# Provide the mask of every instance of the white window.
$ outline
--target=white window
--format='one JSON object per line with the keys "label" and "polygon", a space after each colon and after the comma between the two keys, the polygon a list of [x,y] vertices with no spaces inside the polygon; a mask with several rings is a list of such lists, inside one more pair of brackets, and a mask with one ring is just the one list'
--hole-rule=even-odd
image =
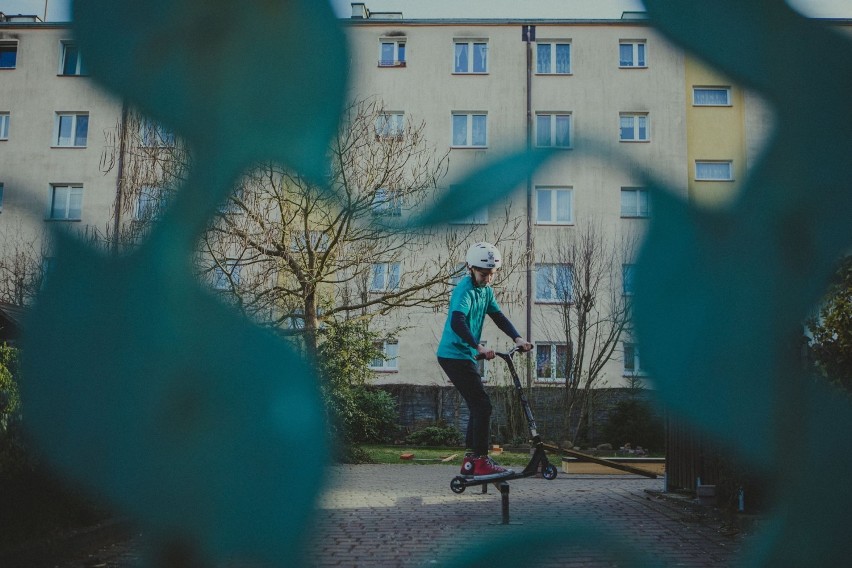
{"label": "white window", "polygon": [[406,43],[405,38],[383,38],[380,40],[379,59],[379,67],[401,67],[406,66]]}
{"label": "white window", "polygon": [[623,342],[623,373],[625,376],[638,375],[642,375],[646,373],[641,366],[639,346],[635,343]]}
{"label": "white window", "polygon": [[60,75],[71,76],[87,75],[88,72],[81,56],[79,48],[75,43],[69,42],[62,42],[62,51]]}
{"label": "white window", "polygon": [[536,222],[539,224],[573,224],[573,208],[572,204],[573,196],[573,190],[569,188],[536,187]]}
{"label": "white window", "polygon": [[452,113],[452,147],[487,147],[487,113]]}
{"label": "white window", "polygon": [[555,303],[570,302],[572,295],[572,266],[568,264],[543,263],[535,265],[535,301],[543,303]]}
{"label": "white window", "polygon": [[12,69],[16,68],[17,54],[17,42],[0,42],[0,69]]}
{"label": "white window", "polygon": [[52,185],[50,193],[50,204],[48,218],[52,220],[80,220],[82,211],[82,201],[83,187],[80,185]]}
{"label": "white window", "polygon": [[622,291],[624,296],[632,296],[634,293],[635,269],[635,264],[622,264]]}
{"label": "white window", "polygon": [[536,113],[536,147],[546,147],[571,148],[571,113]]}
{"label": "white window", "polygon": [[621,141],[649,141],[649,118],[647,114],[623,113],[619,115],[620,124],[619,135]]}
{"label": "white window", "polygon": [[9,131],[10,115],[8,112],[0,113],[0,140],[8,140]]}
{"label": "white window", "polygon": [[733,181],[732,161],[696,161],[695,166],[695,179],[699,181]]}
{"label": "white window", "polygon": [[56,115],[54,140],[53,145],[59,147],[85,147],[87,144],[87,139],[89,116],[87,113],[57,113]]}
{"label": "white window", "polygon": [[165,208],[167,198],[167,194],[162,188],[156,187],[142,187],[137,198],[136,207],[134,211],[134,220],[139,221],[146,221],[159,219]]}
{"label": "white window", "polygon": [[539,381],[565,381],[568,353],[567,345],[563,343],[536,343],[536,379]]}
{"label": "white window", "polygon": [[624,40],[619,43],[619,67],[626,68],[642,68],[647,67],[646,56],[646,42],[643,40]]}
{"label": "white window", "polygon": [[571,44],[567,42],[555,42],[551,43],[543,42],[538,42],[536,49],[536,74],[571,74]]}
{"label": "white window", "polygon": [[650,216],[650,200],[648,191],[646,189],[633,187],[622,187],[620,194],[621,217],[626,218],[637,217],[642,218],[646,218]]}
{"label": "white window", "polygon": [[372,214],[380,216],[400,216],[402,211],[401,202],[401,198],[397,196],[393,192],[386,188],[378,188],[375,193],[371,204]]}
{"label": "white window", "polygon": [[212,285],[215,290],[229,290],[233,287],[239,286],[242,267],[237,260],[227,260],[224,267],[218,265],[214,267],[212,274]]}
{"label": "white window", "polygon": [[698,106],[731,106],[730,87],[693,87],[693,105]]}
{"label": "white window", "polygon": [[175,137],[174,133],[163,126],[149,119],[144,119],[140,125],[140,137],[141,145],[147,147],[173,147],[175,144]]}
{"label": "white window", "polygon": [[400,137],[404,134],[404,112],[383,112],[376,119],[375,129],[377,138]]}
{"label": "white window", "polygon": [[398,290],[400,283],[400,262],[391,262],[389,263],[374,263],[372,267],[369,291],[374,292],[384,292]]}
{"label": "white window", "polygon": [[488,72],[488,63],[487,59],[488,51],[488,45],[487,40],[455,40],[454,51],[454,73],[466,74],[473,73],[478,73],[483,74]]}
{"label": "white window", "polygon": [[293,233],[291,241],[291,250],[294,252],[302,252],[307,250],[309,244],[313,251],[322,252],[327,251],[329,247],[330,241],[329,235],[321,231],[309,231],[307,237],[304,232],[297,232]]}
{"label": "white window", "polygon": [[398,367],[398,356],[399,350],[398,341],[394,339],[387,340],[374,343],[374,349],[382,354],[372,359],[369,365],[372,370],[396,370]]}

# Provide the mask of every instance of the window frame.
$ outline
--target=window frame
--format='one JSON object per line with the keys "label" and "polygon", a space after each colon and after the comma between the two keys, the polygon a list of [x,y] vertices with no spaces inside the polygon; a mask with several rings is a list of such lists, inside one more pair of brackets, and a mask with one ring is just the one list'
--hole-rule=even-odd
{"label": "window frame", "polygon": [[[652,210],[649,189],[642,187],[624,186],[620,188],[620,218],[627,218],[645,219],[650,218],[652,214]],[[636,202],[635,211],[625,215],[624,193],[636,193]],[[641,200],[643,195],[646,203],[646,214],[642,214]]]}
{"label": "window frame", "polygon": [[[731,86],[702,86],[694,85],[692,95],[692,105],[698,107],[732,107],[731,89]],[[726,96],[726,102],[722,103],[699,103],[696,99],[696,94],[700,91],[724,91]]]}
{"label": "window frame", "polygon": [[[648,69],[648,44],[646,39],[620,39],[618,44],[619,46],[618,56],[619,60],[619,69]],[[621,56],[623,45],[631,45],[631,64],[625,64]],[[641,56],[645,60],[639,65],[640,57],[640,51],[639,46],[643,47]]]}
{"label": "window frame", "polygon": [[[545,341],[535,342],[535,381],[539,383],[554,383],[565,382],[567,377],[559,376],[560,372],[559,349],[561,346],[564,350],[564,356],[567,360],[568,352],[568,346],[566,342]],[[551,370],[551,377],[546,377],[539,374],[540,366],[540,348],[547,347],[549,351],[548,364]]]}
{"label": "window frame", "polygon": [[[65,183],[50,184],[47,214],[46,220],[64,222],[77,222],[82,220],[83,200],[83,192],[84,188],[83,184]],[[59,189],[67,189],[68,193],[63,208],[64,216],[56,216],[57,206],[56,208],[57,192]],[[79,215],[75,217],[71,216],[72,210],[71,206],[72,198],[76,192],[79,197]]]}
{"label": "window frame", "polygon": [[174,132],[168,129],[160,123],[154,120],[143,117],[139,124],[139,146],[146,148],[173,148],[176,144],[176,137]]}
{"label": "window frame", "polygon": [[370,206],[372,215],[376,217],[401,217],[402,213],[402,199],[393,195],[388,188],[378,188],[374,193]]}
{"label": "window frame", "polygon": [[[632,143],[647,143],[651,141],[650,132],[650,114],[647,112],[619,112],[619,142]],[[623,119],[628,118],[632,120],[631,128],[633,132],[633,138],[628,138],[623,137],[625,127],[622,124]],[[645,120],[645,137],[641,138],[641,130],[640,121],[643,117]]]}
{"label": "window frame", "polygon": [[[647,373],[641,364],[641,351],[638,343],[627,341],[623,341],[622,344],[622,376],[627,377],[636,377],[647,376]],[[630,359],[632,368],[628,368],[628,359]],[[628,351],[632,356],[628,358]]]}
{"label": "window frame", "polygon": [[[159,220],[165,208],[168,198],[165,188],[155,186],[143,186],[140,189],[133,212],[133,221],[142,222]],[[146,215],[143,215],[142,202],[143,204],[143,195],[148,197],[144,200],[147,205],[145,211]]]}
{"label": "window frame", "polygon": [[229,291],[233,288],[239,287],[241,278],[242,265],[238,259],[227,259],[225,263],[228,269],[227,271],[217,263],[211,272],[211,276],[212,280],[211,285],[214,290],[219,291]]}
{"label": "window frame", "polygon": [[[549,40],[541,40],[536,42],[535,63],[535,74],[547,76],[568,76],[573,74],[573,49],[571,40],[547,39]],[[557,57],[558,46],[568,46],[568,70],[564,72],[557,71]],[[549,71],[540,71],[540,57],[539,59],[540,47],[549,46],[550,57],[549,64]]]}
{"label": "window frame", "polygon": [[9,132],[11,117],[11,113],[5,111],[0,113],[0,141],[4,141],[9,139]]}
{"label": "window frame", "polygon": [[[378,359],[372,359],[368,365],[370,370],[378,372],[398,372],[399,368],[399,339],[388,338],[381,341],[372,342],[374,346],[381,352],[383,356],[380,365],[373,365]],[[395,350],[395,354],[390,352]],[[390,349],[389,346],[395,346]]]}
{"label": "window frame", "polygon": [[384,111],[377,114],[374,126],[376,140],[393,139],[402,139],[405,132],[405,115],[404,111]]}
{"label": "window frame", "polygon": [[635,295],[635,281],[636,263],[622,263],[622,295],[626,297],[631,297]]}
{"label": "window frame", "polygon": [[[489,40],[486,38],[453,38],[453,69],[452,74],[457,75],[487,75],[489,72],[490,49]],[[475,71],[475,51],[477,45],[484,45],[485,59],[484,70],[479,71]],[[457,46],[467,45],[466,66],[467,70],[461,70],[458,63],[459,57]]]}
{"label": "window frame", "polygon": [[[451,139],[450,147],[454,149],[482,149],[488,147],[488,113],[483,111],[451,111]],[[474,144],[474,135],[473,130],[474,122],[474,118],[480,116],[485,117],[485,139],[483,145]],[[466,117],[465,134],[466,138],[465,143],[460,145],[455,143],[456,137],[456,122],[455,117],[462,116]]]}
{"label": "window frame", "polygon": [[0,43],[0,62],[2,62],[2,54],[4,51],[14,54],[14,60],[11,65],[0,65],[0,70],[4,69],[11,70],[17,68],[18,50],[19,42],[14,40],[11,41],[7,40],[2,40]]}
{"label": "window frame", "polygon": [[[85,64],[78,43],[72,40],[60,40],[60,64],[58,72],[59,76],[67,77],[80,76],[89,76],[88,69]],[[68,48],[74,48],[76,51],[76,62],[74,72],[70,73],[66,72],[68,52]]]}
{"label": "window frame", "polygon": [[[90,116],[88,112],[76,111],[69,112],[63,111],[58,111],[55,113],[54,126],[54,133],[51,148],[87,148],[88,140],[88,133],[90,120]],[[62,144],[62,119],[68,117],[72,118],[70,129],[72,133],[70,139],[73,142],[69,144]],[[79,121],[80,117],[86,117],[85,126],[85,138],[83,144],[77,144],[79,136],[78,128],[80,123]]]}
{"label": "window frame", "polygon": [[[380,262],[371,264],[370,277],[368,284],[368,293],[383,293],[396,291],[400,288],[402,272],[402,266],[400,262]],[[380,269],[382,280],[381,286],[374,286]],[[395,267],[396,275],[395,286],[391,285],[393,281],[391,269]]]}
{"label": "window frame", "polygon": [[[535,114],[535,133],[534,142],[536,148],[545,148],[567,150],[573,148],[573,113],[566,111],[537,111]],[[567,118],[568,124],[568,131],[567,133],[568,141],[567,145],[561,145],[557,144],[557,130],[558,120],[561,116]],[[540,123],[539,117],[548,117],[548,144],[539,144]]]}
{"label": "window frame", "polygon": [[[378,67],[383,68],[406,67],[408,54],[407,37],[379,37],[379,50]],[[383,58],[384,45],[392,44],[393,56],[393,60],[387,60]],[[402,57],[400,57],[400,47],[402,47]]]}
{"label": "window frame", "polygon": [[[735,182],[734,177],[733,160],[695,160],[694,169],[694,181],[699,182]],[[699,177],[699,165],[727,165],[728,169],[728,177],[724,178],[708,177]]]}
{"label": "window frame", "polygon": [[[573,303],[573,265],[566,263],[534,263],[534,302],[541,304],[569,304]],[[549,279],[548,288],[549,297],[543,297],[539,296],[540,287],[539,280],[544,269],[552,269],[552,271],[548,276]],[[560,268],[565,268],[568,288],[568,292],[567,297],[560,297],[558,288],[559,280],[559,275],[556,271]]]}
{"label": "window frame", "polygon": [[[565,226],[575,225],[573,197],[574,195],[572,186],[535,186],[535,225]],[[558,215],[559,193],[568,193],[569,220],[558,220]],[[542,220],[541,213],[539,192],[546,192],[550,193],[550,207],[551,215],[549,220]]]}

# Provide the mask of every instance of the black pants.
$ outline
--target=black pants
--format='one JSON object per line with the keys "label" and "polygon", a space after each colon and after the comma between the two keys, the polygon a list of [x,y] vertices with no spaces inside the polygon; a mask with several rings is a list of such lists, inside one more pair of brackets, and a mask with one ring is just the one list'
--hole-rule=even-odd
{"label": "black pants", "polygon": [[482,380],[474,361],[461,359],[451,359],[438,357],[438,362],[452,383],[458,390],[468,406],[469,412],[469,418],[466,435],[466,446],[477,455],[484,456],[488,454],[489,430],[492,407],[490,399],[482,384]]}

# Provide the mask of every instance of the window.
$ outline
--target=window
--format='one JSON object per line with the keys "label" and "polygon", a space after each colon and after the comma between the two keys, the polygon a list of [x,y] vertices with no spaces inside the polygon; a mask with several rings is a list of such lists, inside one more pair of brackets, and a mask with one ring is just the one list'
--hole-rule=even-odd
{"label": "window", "polygon": [[536,187],[536,206],[537,208],[536,219],[537,224],[573,224],[573,215],[572,198],[573,192],[571,188],[558,188]]}
{"label": "window", "polygon": [[639,218],[646,218],[650,216],[650,201],[648,191],[642,188],[628,187],[623,187],[620,194],[621,204],[621,217],[626,218],[638,217]]}
{"label": "window", "polygon": [[536,50],[536,74],[571,74],[571,43],[546,43],[538,42]]}
{"label": "window", "polygon": [[623,295],[627,296],[631,296],[634,294],[635,266],[634,264],[622,264],[622,281]]}
{"label": "window", "polygon": [[165,208],[167,200],[167,194],[162,188],[156,187],[142,187],[138,196],[133,218],[137,221],[157,220],[162,214]]}
{"label": "window", "polygon": [[386,112],[379,115],[376,119],[375,129],[377,138],[403,137],[404,131],[404,112]]}
{"label": "window", "polygon": [[0,69],[13,69],[16,67],[17,55],[17,42],[0,42]]}
{"label": "window", "polygon": [[53,145],[57,147],[85,147],[87,144],[87,138],[89,118],[89,114],[79,113],[56,113],[55,133]]}
{"label": "window", "polygon": [[536,113],[536,147],[543,147],[570,148],[571,144],[570,129],[571,131],[571,114],[567,113],[556,114],[546,113]]}
{"label": "window", "polygon": [[731,106],[730,87],[693,87],[693,105],[698,106]]}
{"label": "window", "polygon": [[406,44],[405,39],[393,39],[385,38],[380,40],[380,44],[379,67],[402,67],[406,66]]}
{"label": "window", "polygon": [[79,48],[76,44],[69,42],[62,42],[62,55],[60,75],[70,76],[89,75],[80,53]]}
{"label": "window", "polygon": [[398,367],[398,341],[393,339],[377,342],[373,344],[376,351],[380,352],[381,356],[374,357],[370,363],[370,368],[374,370],[396,370]]}
{"label": "window", "polygon": [[7,111],[3,113],[0,113],[0,140],[7,140],[9,131],[10,115]]}
{"label": "window", "polygon": [[623,375],[642,375],[646,373],[641,366],[639,346],[634,343],[623,342]]}
{"label": "window", "polygon": [[161,125],[149,119],[144,119],[140,125],[140,135],[141,145],[147,147],[173,147],[175,144],[175,134]]}
{"label": "window", "polygon": [[487,73],[487,62],[488,45],[486,40],[473,40],[467,41],[455,40],[454,63],[454,73],[459,73],[463,74],[468,73]]}
{"label": "window", "polygon": [[401,199],[392,192],[386,188],[378,188],[374,194],[371,206],[372,214],[379,216],[400,216],[402,208],[401,205]]}
{"label": "window", "polygon": [[550,381],[565,380],[566,369],[568,360],[568,350],[566,344],[552,343],[536,343],[536,379],[540,381]]}
{"label": "window", "polygon": [[695,179],[699,181],[733,181],[732,168],[732,161],[696,161],[695,166]]}
{"label": "window", "polygon": [[212,274],[212,285],[215,290],[229,290],[233,287],[239,286],[242,267],[237,260],[227,260],[224,267],[218,265],[214,267]]}
{"label": "window", "polygon": [[620,123],[620,141],[649,141],[649,118],[647,114],[629,114],[623,113],[619,115]]}
{"label": "window", "polygon": [[[309,231],[308,236],[303,232],[297,232],[293,234],[291,242],[291,251],[296,252],[305,251],[309,245],[313,251],[323,252],[328,250],[330,241],[329,235],[320,231]],[[310,241],[306,241],[309,237]]]}
{"label": "window", "polygon": [[487,144],[487,114],[483,113],[453,113],[452,118],[452,147],[485,147]]}
{"label": "window", "polygon": [[535,301],[543,303],[551,303],[570,302],[572,295],[572,267],[568,264],[536,264],[535,269]]}
{"label": "window", "polygon": [[624,68],[643,68],[647,66],[646,59],[646,44],[644,40],[628,40],[619,42],[619,67]]}
{"label": "window", "polygon": [[372,292],[382,292],[398,290],[400,283],[400,262],[392,262],[390,263],[376,263],[372,265],[372,271],[369,289]]}
{"label": "window", "polygon": [[82,198],[83,186],[61,185],[54,185],[51,187],[50,200],[49,219],[54,220],[80,220],[82,209]]}

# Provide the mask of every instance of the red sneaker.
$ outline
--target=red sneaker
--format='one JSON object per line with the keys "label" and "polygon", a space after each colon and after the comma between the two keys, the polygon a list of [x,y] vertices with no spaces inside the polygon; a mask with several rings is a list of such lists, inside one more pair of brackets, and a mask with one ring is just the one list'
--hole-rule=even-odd
{"label": "red sneaker", "polygon": [[474,459],[473,475],[475,480],[482,480],[493,479],[508,476],[515,473],[513,470],[507,469],[497,464],[488,455]]}
{"label": "red sneaker", "polygon": [[473,478],[474,474],[475,463],[476,457],[472,454],[466,454],[464,457],[461,468],[461,475],[468,478]]}

